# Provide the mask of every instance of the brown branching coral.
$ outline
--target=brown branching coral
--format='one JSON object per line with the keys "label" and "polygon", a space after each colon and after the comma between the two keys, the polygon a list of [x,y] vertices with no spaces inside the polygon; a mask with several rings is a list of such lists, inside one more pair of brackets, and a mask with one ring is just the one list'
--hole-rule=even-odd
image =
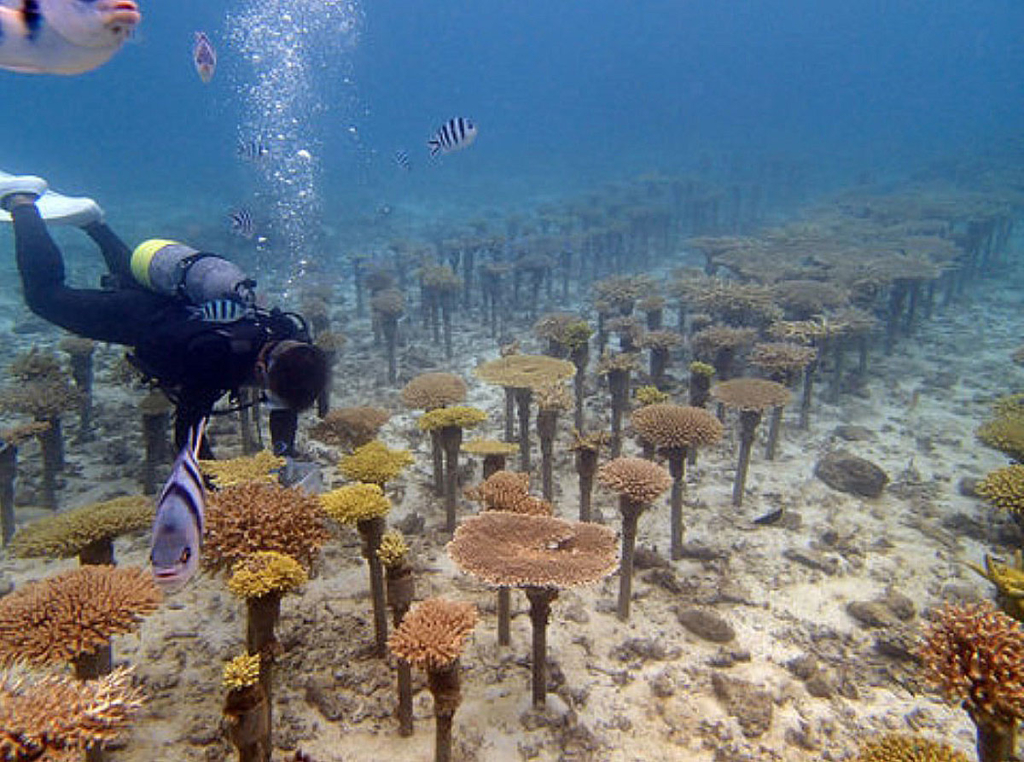
{"label": "brown branching coral", "polygon": [[980,762],[1003,762],[1012,754],[1017,723],[1024,715],[1024,628],[1017,622],[987,603],[976,605],[945,605],[935,613],[933,622],[926,628],[920,654],[927,675],[948,701],[960,701],[977,727],[978,735],[977,747]]}
{"label": "brown branching coral", "polygon": [[620,619],[624,621],[628,619],[631,599],[633,561],[639,516],[655,499],[672,485],[672,477],[666,469],[646,459],[626,457],[618,457],[598,469],[597,478],[604,486],[619,494],[619,506],[622,517],[622,558],[620,566],[620,586],[617,612]]}
{"label": "brown branching coral", "polygon": [[551,504],[529,494],[529,474],[525,473],[499,470],[475,487],[465,490],[466,498],[483,503],[486,510],[505,511],[537,515],[550,515],[552,510]]}
{"label": "brown branching coral", "polygon": [[412,409],[430,410],[463,401],[466,397],[467,389],[465,382],[459,376],[445,372],[430,372],[421,374],[410,380],[402,390],[401,397],[404,404]]}
{"label": "brown branching coral", "polygon": [[85,750],[113,742],[127,729],[129,722],[139,711],[143,702],[143,692],[133,684],[130,671],[120,668],[97,680],[80,681],[63,674],[37,674],[21,671],[0,675],[0,758],[9,762],[29,762],[33,760],[56,762],[74,762],[81,759]]}
{"label": "brown branching coral", "polygon": [[135,631],[145,616],[155,611],[162,598],[150,575],[137,567],[83,566],[76,569],[27,584],[0,600],[0,665],[7,666],[20,660],[39,665],[73,662],[107,645],[113,636]]}
{"label": "brown branching coral", "polygon": [[356,448],[366,444],[376,437],[383,426],[390,418],[390,413],[382,408],[370,406],[354,406],[333,409],[321,420],[309,428],[309,436],[326,444],[348,448]]}
{"label": "brown branching coral", "polygon": [[477,610],[473,604],[446,600],[438,598],[429,598],[412,607],[389,640],[389,646],[395,655],[419,667],[427,669],[437,669],[447,667],[461,655],[466,640],[476,626]]}
{"label": "brown branching coral", "polygon": [[203,562],[210,568],[217,570],[229,567],[247,556],[260,551],[277,551],[296,559],[308,568],[329,536],[318,499],[300,490],[290,489],[271,483],[250,482],[232,486],[210,494],[206,512],[206,532],[204,537]]}
{"label": "brown branching coral", "polygon": [[113,563],[112,539],[123,534],[148,528],[152,524],[154,513],[152,501],[144,496],[126,496],[91,504],[59,513],[39,520],[20,529],[12,539],[11,550],[17,557],[63,557],[80,556],[83,563]]}

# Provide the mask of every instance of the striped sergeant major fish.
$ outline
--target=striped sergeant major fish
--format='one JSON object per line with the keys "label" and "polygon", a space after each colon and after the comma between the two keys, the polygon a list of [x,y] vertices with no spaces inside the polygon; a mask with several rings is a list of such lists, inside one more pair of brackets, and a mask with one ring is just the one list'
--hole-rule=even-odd
{"label": "striped sergeant major fish", "polygon": [[239,139],[237,149],[237,155],[245,161],[256,162],[260,160],[269,154],[270,150],[259,137],[248,140]]}
{"label": "striped sergeant major fish", "polygon": [[241,208],[233,211],[229,214],[230,227],[232,232],[246,239],[252,239],[255,235],[255,224],[251,213],[245,208]]}
{"label": "striped sergeant major fish", "polygon": [[228,324],[236,322],[252,315],[254,311],[252,307],[236,299],[228,298],[221,298],[208,301],[189,308],[190,312],[196,319],[209,323]]}
{"label": "striped sergeant major fish", "polygon": [[167,594],[178,592],[197,572],[204,527],[205,489],[198,463],[198,454],[207,422],[205,417],[190,431],[188,441],[176,458],[169,477],[158,498],[151,543],[150,556],[155,583]]}
{"label": "striped sergeant major fish", "polygon": [[407,151],[400,149],[395,151],[393,158],[396,165],[407,172],[411,170],[411,163],[409,155]]}
{"label": "striped sergeant major fish", "polygon": [[431,157],[435,157],[439,154],[446,154],[461,150],[470,146],[477,137],[478,129],[471,120],[463,117],[453,117],[439,127],[432,138],[428,142]]}
{"label": "striped sergeant major fish", "polygon": [[74,75],[95,69],[110,60],[141,21],[141,15],[135,2],[131,0],[0,0],[0,68],[23,73]]}

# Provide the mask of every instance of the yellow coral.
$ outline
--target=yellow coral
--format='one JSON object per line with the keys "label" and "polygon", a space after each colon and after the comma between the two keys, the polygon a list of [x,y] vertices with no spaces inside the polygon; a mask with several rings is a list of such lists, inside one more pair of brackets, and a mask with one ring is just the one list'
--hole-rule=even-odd
{"label": "yellow coral", "polygon": [[19,529],[12,541],[11,550],[14,555],[23,558],[51,556],[56,557],[73,557],[91,543],[148,527],[152,524],[154,513],[152,500],[142,495],[120,497],[84,506],[43,518]]}
{"label": "yellow coral", "polygon": [[200,467],[203,474],[209,477],[216,486],[222,488],[253,481],[272,482],[277,480],[276,470],[282,468],[285,464],[285,459],[274,455],[268,450],[263,450],[253,455],[234,458],[226,460],[200,460]]}
{"label": "yellow coral", "polygon": [[390,530],[385,532],[381,539],[380,546],[377,551],[378,558],[387,567],[394,567],[400,565],[405,559],[409,551],[409,547],[401,533],[396,530]]}
{"label": "yellow coral", "polygon": [[946,745],[917,736],[892,734],[864,744],[854,762],[969,762],[969,756]]}
{"label": "yellow coral", "polygon": [[994,470],[985,476],[976,487],[976,492],[997,507],[1018,514],[1024,514],[1024,465],[1016,464]]}
{"label": "yellow coral", "polygon": [[711,376],[715,374],[715,368],[711,364],[699,361],[694,361],[690,363],[689,368],[690,373],[698,375]]}
{"label": "yellow coral", "polygon": [[418,421],[419,428],[424,431],[430,431],[450,427],[471,428],[486,420],[487,414],[483,411],[471,406],[454,406],[434,409],[423,414]]}
{"label": "yellow coral", "polygon": [[224,688],[230,691],[255,685],[258,681],[260,668],[260,654],[243,654],[232,659],[225,663],[222,674],[222,684]]}
{"label": "yellow coral", "polygon": [[369,483],[357,483],[340,487],[320,495],[319,498],[326,513],[339,522],[350,523],[385,516],[391,508],[391,503],[377,484]]}
{"label": "yellow coral", "polygon": [[342,458],[338,467],[346,478],[356,481],[378,484],[384,484],[399,474],[403,468],[413,463],[413,457],[408,450],[392,450],[379,440],[374,440],[358,448],[349,455]]}
{"label": "yellow coral", "polygon": [[640,386],[636,391],[636,398],[639,403],[644,406],[653,404],[664,403],[668,401],[670,397],[668,393],[660,391],[656,386],[650,385]]}
{"label": "yellow coral", "polygon": [[235,563],[228,584],[229,591],[241,598],[257,598],[275,592],[287,592],[303,584],[308,581],[308,575],[299,562],[287,555],[276,551],[260,551]]}

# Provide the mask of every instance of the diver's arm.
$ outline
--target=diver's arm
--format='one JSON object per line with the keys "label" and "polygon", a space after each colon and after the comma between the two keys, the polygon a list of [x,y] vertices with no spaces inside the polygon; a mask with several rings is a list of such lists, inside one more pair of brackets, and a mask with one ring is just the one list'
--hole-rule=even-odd
{"label": "diver's arm", "polygon": [[119,277],[119,285],[124,287],[134,282],[130,267],[131,257],[131,251],[119,236],[101,220],[95,220],[82,228],[99,247],[110,273]]}

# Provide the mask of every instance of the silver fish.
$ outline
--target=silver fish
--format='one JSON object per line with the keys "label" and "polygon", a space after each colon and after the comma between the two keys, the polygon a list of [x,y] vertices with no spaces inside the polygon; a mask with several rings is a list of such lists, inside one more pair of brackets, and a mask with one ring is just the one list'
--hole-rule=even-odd
{"label": "silver fish", "polygon": [[23,73],[75,75],[95,69],[108,61],[121,47],[141,20],[141,15],[134,0],[0,0],[0,68]]}
{"label": "silver fish", "polygon": [[185,586],[197,571],[204,528],[205,490],[198,464],[198,453],[207,422],[205,418],[190,433],[188,442],[179,452],[169,477],[158,498],[152,538],[150,555],[155,583],[167,594],[175,593]]}
{"label": "silver fish", "polygon": [[217,64],[217,55],[215,49],[207,36],[204,32],[198,31],[195,34],[195,40],[193,50],[193,59],[196,70],[203,83],[209,83],[213,77]]}
{"label": "silver fish", "polygon": [[432,138],[428,142],[431,158],[441,154],[446,154],[461,150],[470,146],[477,137],[478,129],[471,120],[463,117],[453,117],[439,127]]}

